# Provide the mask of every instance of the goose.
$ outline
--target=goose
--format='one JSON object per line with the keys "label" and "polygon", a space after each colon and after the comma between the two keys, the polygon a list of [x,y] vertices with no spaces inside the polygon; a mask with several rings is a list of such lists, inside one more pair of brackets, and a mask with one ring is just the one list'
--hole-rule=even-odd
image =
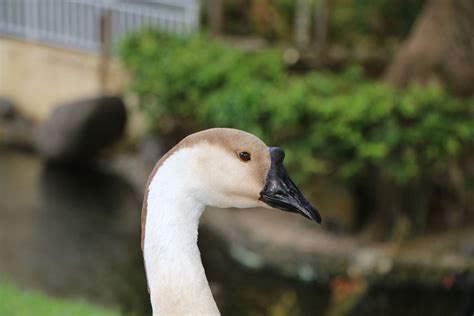
{"label": "goose", "polygon": [[268,147],[257,136],[240,130],[227,128],[213,128],[189,135],[169,151],[158,161],[150,175],[148,180],[143,203],[141,225],[142,233],[141,244],[153,315],[219,315],[219,311],[212,295],[205,273],[197,244],[199,218],[207,206],[222,208],[252,208],[256,207],[275,208],[285,211],[297,213],[321,224],[321,217],[317,209],[309,203],[289,177],[283,165],[285,154],[280,147]]}

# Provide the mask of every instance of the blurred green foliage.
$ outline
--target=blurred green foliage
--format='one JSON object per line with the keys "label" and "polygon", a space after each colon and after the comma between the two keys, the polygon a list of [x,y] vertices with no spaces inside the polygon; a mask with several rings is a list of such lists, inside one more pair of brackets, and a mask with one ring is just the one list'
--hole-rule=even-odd
{"label": "blurred green foliage", "polygon": [[403,185],[413,180],[421,180],[445,174],[450,162],[472,152],[474,145],[474,101],[457,99],[439,86],[424,88],[413,86],[404,91],[396,91],[381,83],[365,79],[360,69],[353,67],[340,74],[313,72],[298,76],[288,75],[280,51],[271,49],[257,52],[243,52],[225,43],[200,35],[189,38],[176,38],[150,31],[144,31],[128,38],[121,48],[121,59],[132,72],[131,91],[140,97],[140,102],[156,130],[162,134],[177,130],[187,133],[210,127],[233,127],[249,131],[261,137],[267,144],[282,146],[287,150],[287,165],[297,173],[298,181],[309,182],[314,175],[335,174],[348,181],[371,170],[382,170],[394,184]]}
{"label": "blurred green foliage", "polygon": [[415,21],[421,11],[426,0],[403,0],[399,1],[387,0],[332,0],[330,3],[330,15],[329,19],[330,23],[330,37],[332,41],[351,46],[356,46],[360,41],[380,46],[386,45],[388,41],[399,40],[403,38],[407,35]]}
{"label": "blurred green foliage", "polygon": [[[426,0],[402,0],[398,1],[390,0],[326,0],[328,5],[329,38],[331,42],[351,47],[361,44],[379,46],[388,44],[387,41],[400,40],[406,36],[421,11]],[[294,33],[295,16],[297,1],[289,0],[229,0],[224,2],[224,31],[229,34],[255,34],[271,40],[291,40]],[[318,7],[318,0],[314,0],[310,2],[314,14]],[[311,18],[311,24],[315,19]]]}

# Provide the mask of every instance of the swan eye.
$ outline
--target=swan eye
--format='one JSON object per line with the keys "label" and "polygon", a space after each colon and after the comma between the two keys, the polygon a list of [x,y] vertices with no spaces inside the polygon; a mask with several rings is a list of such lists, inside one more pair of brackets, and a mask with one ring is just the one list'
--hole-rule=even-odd
{"label": "swan eye", "polygon": [[250,153],[243,151],[245,152],[240,152],[239,155],[240,159],[245,162],[246,162],[251,160],[251,156]]}

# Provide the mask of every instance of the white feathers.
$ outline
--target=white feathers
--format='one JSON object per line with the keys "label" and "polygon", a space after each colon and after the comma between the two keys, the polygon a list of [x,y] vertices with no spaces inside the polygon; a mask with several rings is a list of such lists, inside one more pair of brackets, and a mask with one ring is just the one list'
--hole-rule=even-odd
{"label": "white feathers", "polygon": [[204,209],[204,205],[194,195],[197,182],[193,174],[192,149],[185,148],[178,151],[165,161],[155,175],[150,184],[148,198],[148,212],[145,232],[144,255],[150,294],[154,315],[219,315],[218,310],[211,293],[201,261],[197,241],[199,219]]}
{"label": "white feathers", "polygon": [[[160,167],[150,182],[147,201],[147,212],[144,241],[144,258],[154,315],[218,315],[219,311],[212,296],[203,268],[197,243],[198,226],[200,217],[206,206],[223,207],[256,207],[264,205],[259,200],[259,193],[265,181],[263,173],[256,172],[258,166],[243,162],[238,158],[238,154],[227,148],[203,141],[192,146],[179,149],[170,155]],[[265,166],[269,165],[269,161],[265,160]],[[262,145],[266,155],[266,148]]]}

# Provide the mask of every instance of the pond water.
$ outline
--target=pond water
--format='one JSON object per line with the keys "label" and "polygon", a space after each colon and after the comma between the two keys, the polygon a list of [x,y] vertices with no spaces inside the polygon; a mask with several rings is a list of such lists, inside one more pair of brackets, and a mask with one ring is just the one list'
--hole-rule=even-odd
{"label": "pond water", "polygon": [[[31,154],[4,149],[0,149],[0,280],[5,279],[22,287],[37,289],[58,297],[84,298],[100,305],[115,307],[130,315],[151,315],[139,243],[141,198],[127,182],[117,176],[97,169],[61,166],[48,164]],[[335,304],[330,304],[330,292],[327,285],[300,282],[282,277],[271,271],[254,271],[242,267],[226,255],[225,246],[211,232],[201,229],[199,239],[204,265],[222,315],[342,315]],[[395,288],[387,288],[380,285],[371,289],[350,314],[355,315],[461,315],[467,301],[462,291],[448,291],[419,288],[414,285]]]}

